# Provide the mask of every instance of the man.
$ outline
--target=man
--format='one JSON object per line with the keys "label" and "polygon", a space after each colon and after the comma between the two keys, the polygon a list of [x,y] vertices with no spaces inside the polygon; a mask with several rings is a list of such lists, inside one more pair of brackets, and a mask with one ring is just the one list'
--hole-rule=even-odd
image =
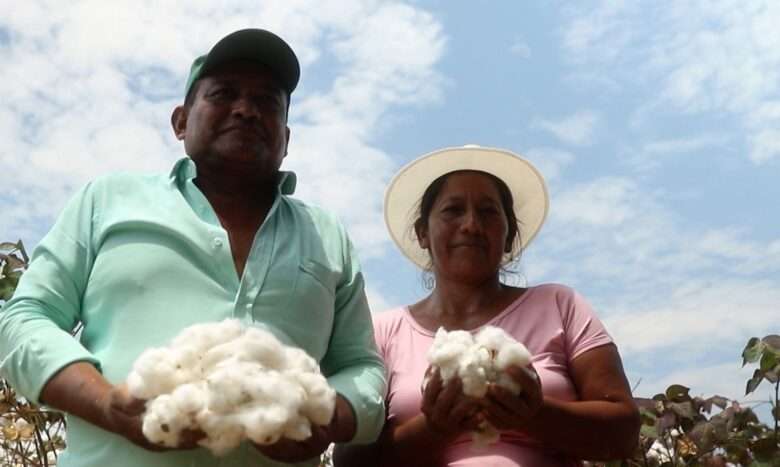
{"label": "man", "polygon": [[[34,253],[30,267],[0,316],[0,371],[24,396],[68,413],[67,448],[58,465],[68,467],[270,465],[289,461],[311,466],[330,442],[371,442],[379,433],[383,420],[384,369],[375,350],[361,271],[344,230],[332,216],[288,197],[295,189],[295,175],[279,171],[291,133],[286,124],[290,97],[299,79],[299,64],[293,51],[283,40],[266,30],[248,29],[229,34],[194,62],[187,82],[185,103],[174,110],[171,121],[176,138],[182,141],[188,156],[177,162],[170,176],[111,175],[94,181],[76,195]],[[147,442],[140,429],[144,402],[130,397],[123,383],[136,357],[146,348],[165,345],[182,329],[195,323],[217,321],[231,317],[265,326],[289,344],[301,347],[316,359],[339,397],[331,425],[315,429],[311,438],[302,442],[283,440],[269,447],[245,444],[220,460],[197,446],[198,433],[189,433],[178,450],[164,450]],[[85,324],[78,342],[69,335],[77,321]]]}

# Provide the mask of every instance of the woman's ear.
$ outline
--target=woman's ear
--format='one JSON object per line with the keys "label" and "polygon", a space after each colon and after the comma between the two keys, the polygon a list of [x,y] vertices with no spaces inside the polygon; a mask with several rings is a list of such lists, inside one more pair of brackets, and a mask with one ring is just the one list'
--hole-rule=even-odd
{"label": "woman's ear", "polygon": [[415,223],[414,227],[415,233],[417,237],[418,243],[422,249],[430,249],[430,244],[427,233],[427,227],[421,226],[420,223]]}
{"label": "woman's ear", "polygon": [[183,140],[185,136],[186,132],[187,120],[188,113],[187,109],[183,106],[177,106],[173,111],[171,117],[171,124],[175,135],[178,140]]}

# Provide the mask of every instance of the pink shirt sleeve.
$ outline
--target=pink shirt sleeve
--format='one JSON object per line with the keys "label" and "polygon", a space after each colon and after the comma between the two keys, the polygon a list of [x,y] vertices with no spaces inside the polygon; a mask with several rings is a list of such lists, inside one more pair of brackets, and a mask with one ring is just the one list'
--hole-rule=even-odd
{"label": "pink shirt sleeve", "polygon": [[602,345],[613,343],[612,339],[601,322],[597,317],[591,305],[577,292],[570,289],[570,297],[568,305],[560,308],[568,357],[570,362],[586,351]]}

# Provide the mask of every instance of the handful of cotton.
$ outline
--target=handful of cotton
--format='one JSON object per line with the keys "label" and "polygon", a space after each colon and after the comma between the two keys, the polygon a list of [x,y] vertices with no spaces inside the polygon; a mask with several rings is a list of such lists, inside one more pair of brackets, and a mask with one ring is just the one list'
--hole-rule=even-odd
{"label": "handful of cotton", "polygon": [[[434,368],[438,368],[441,378],[445,382],[454,377],[461,378],[464,395],[481,398],[485,396],[490,382],[508,389],[517,395],[522,389],[506,371],[509,366],[525,367],[531,362],[531,355],[523,344],[515,340],[501,328],[486,326],[475,335],[463,330],[447,331],[443,328],[439,328],[435,336],[434,341],[428,353],[428,360]],[[496,442],[499,438],[499,432],[485,421],[472,436],[475,445],[482,446]]]}
{"label": "handful of cotton", "polygon": [[238,320],[226,320],[219,323],[198,324],[185,329],[166,347],[148,349],[138,357],[127,380],[129,392],[134,397],[147,400],[143,421],[143,433],[151,442],[170,447],[177,447],[182,430],[201,430],[207,436],[199,443],[217,455],[223,455],[247,438],[258,444],[271,444],[283,437],[300,441],[311,436],[311,424],[325,425],[330,422],[335,408],[336,394],[319,370],[318,363],[302,350],[284,345],[272,334],[262,329],[242,326]]}

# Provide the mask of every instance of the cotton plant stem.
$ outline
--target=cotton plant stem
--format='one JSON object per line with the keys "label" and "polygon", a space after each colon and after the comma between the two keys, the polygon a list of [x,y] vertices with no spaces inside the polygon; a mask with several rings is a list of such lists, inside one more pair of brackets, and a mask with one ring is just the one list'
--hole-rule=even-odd
{"label": "cotton plant stem", "polygon": [[780,441],[778,431],[778,416],[780,416],[780,408],[778,407],[780,384],[780,380],[775,383],[775,398],[773,418],[774,418],[774,435],[776,445]]}

